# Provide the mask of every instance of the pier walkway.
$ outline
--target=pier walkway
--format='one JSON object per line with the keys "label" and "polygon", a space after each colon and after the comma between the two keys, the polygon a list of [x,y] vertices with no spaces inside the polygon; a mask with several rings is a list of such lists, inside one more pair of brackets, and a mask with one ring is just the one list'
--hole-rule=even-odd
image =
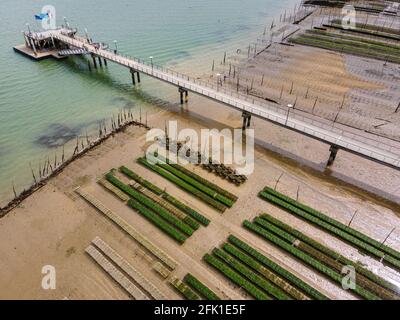
{"label": "pier walkway", "polygon": [[52,40],[56,39],[69,47],[92,55],[94,62],[95,57],[114,62],[122,66],[129,68],[132,74],[133,82],[135,73],[142,73],[178,87],[182,103],[184,93],[192,92],[218,102],[242,112],[244,116],[255,116],[330,145],[331,155],[327,165],[333,164],[338,148],[400,170],[400,151],[394,144],[384,143],[380,140],[335,127],[335,123],[308,117],[294,109],[273,105],[221,87],[153,64],[133,57],[125,56],[91,43],[89,39],[80,37],[63,29],[56,30],[46,31],[46,35],[37,34],[38,37],[50,36]]}

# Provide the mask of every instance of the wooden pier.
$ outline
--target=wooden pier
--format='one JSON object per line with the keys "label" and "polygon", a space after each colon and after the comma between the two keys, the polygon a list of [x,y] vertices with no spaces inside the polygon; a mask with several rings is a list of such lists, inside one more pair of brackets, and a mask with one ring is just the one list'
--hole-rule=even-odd
{"label": "wooden pier", "polygon": [[[389,143],[386,144],[371,137],[337,128],[333,123],[320,119],[308,117],[293,109],[286,107],[278,106],[229,90],[224,89],[219,86],[174,71],[137,58],[119,54],[116,50],[112,51],[105,45],[101,43],[93,43],[89,37],[84,38],[77,35],[77,30],[70,28],[59,28],[59,29],[33,33],[24,33],[25,49],[18,47],[17,51],[38,60],[45,56],[64,56],[80,54],[85,54],[92,59],[93,67],[97,68],[110,61],[125,67],[131,72],[133,85],[140,81],[140,73],[144,74],[177,87],[180,95],[181,104],[188,101],[188,93],[192,92],[242,112],[244,121],[243,123],[244,131],[250,124],[251,115],[262,119],[330,145],[331,154],[327,165],[332,165],[338,151],[341,149],[382,164],[400,170],[400,151]],[[91,70],[90,58],[87,64]]]}
{"label": "wooden pier", "polygon": [[53,58],[58,59],[58,60],[68,58],[65,56],[63,56],[59,54],[59,50],[55,49],[56,50],[52,50],[40,51],[35,54],[35,52],[30,48],[25,45],[20,45],[13,47],[14,51],[15,51],[23,55],[35,60],[41,60],[49,58]]}
{"label": "wooden pier", "polygon": [[[62,59],[66,58],[66,56],[60,55],[59,52],[65,49],[69,49],[69,46],[64,43],[57,40],[52,36],[54,30],[50,31],[36,32],[23,32],[24,44],[15,46],[13,49],[17,52],[35,60],[41,60],[49,58]],[[62,32],[67,35],[73,37],[77,34],[77,29],[59,29],[56,31]]]}

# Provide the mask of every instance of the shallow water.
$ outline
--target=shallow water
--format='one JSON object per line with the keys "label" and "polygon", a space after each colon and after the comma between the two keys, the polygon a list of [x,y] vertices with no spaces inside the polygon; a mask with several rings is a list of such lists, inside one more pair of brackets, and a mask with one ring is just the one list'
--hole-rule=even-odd
{"label": "shallow water", "polygon": [[[35,170],[49,157],[53,158],[56,150],[60,158],[62,145],[69,141],[69,149],[73,146],[76,135],[96,132],[98,122],[125,108],[143,112],[177,102],[178,96],[173,88],[145,78],[139,90],[132,88],[129,72],[124,68],[109,63],[108,67],[98,71],[89,72],[85,58],[77,57],[62,61],[49,60],[34,62],[14,52],[12,46],[23,43],[21,31],[27,29],[25,24],[29,22],[31,29],[39,29],[39,24],[32,19],[48,1],[2,0],[0,4],[0,30],[0,71],[0,205],[12,195],[13,182],[18,192],[31,183],[32,177],[29,162]],[[152,55],[156,64],[172,66],[189,73],[210,68],[213,59],[220,59],[224,51],[232,52],[256,39],[256,35],[261,33],[266,25],[270,25],[273,17],[277,18],[286,9],[292,9],[300,1],[290,0],[184,0],[118,0],[112,1],[100,0],[70,1],[52,0],[50,4],[55,5],[58,25],[62,24],[63,16],[67,17],[70,25],[77,26],[82,35],[85,27],[94,40],[106,42],[114,46],[113,40],[118,40],[117,45],[120,52],[145,59]]]}

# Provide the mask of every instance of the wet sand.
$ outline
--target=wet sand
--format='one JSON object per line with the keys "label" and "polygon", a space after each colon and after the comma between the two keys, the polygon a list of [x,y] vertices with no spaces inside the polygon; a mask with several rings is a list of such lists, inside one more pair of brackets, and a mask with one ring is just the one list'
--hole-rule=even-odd
{"label": "wet sand", "polygon": [[[239,201],[222,215],[155,174],[137,164],[134,160],[144,154],[146,130],[135,127],[131,127],[87,153],[84,157],[75,161],[60,174],[0,221],[0,253],[3,258],[0,263],[2,298],[64,299],[128,299],[126,293],[107,276],[83,251],[95,236],[100,236],[156,285],[170,299],[180,298],[175,291],[152,270],[147,262],[136,253],[139,246],[99,213],[74,193],[74,188],[80,186],[121,216],[178,261],[179,266],[173,274],[182,278],[188,271],[200,277],[213,289],[224,297],[250,298],[201,261],[202,256],[225,241],[228,235],[232,233],[246,240],[302,278],[314,285],[331,298],[351,299],[355,298],[280,250],[245,230],[241,225],[243,220],[252,218],[263,212],[268,212],[349,257],[379,268],[387,276],[400,282],[400,276],[375,260],[364,257],[351,247],[258,198],[256,193],[266,185],[274,186],[278,177],[283,174],[276,189],[295,197],[298,187],[300,200],[345,223],[349,221],[354,211],[359,210],[352,226],[379,240],[383,240],[393,226],[397,228],[385,243],[400,251],[398,208],[386,206],[375,199],[361,196],[352,188],[342,186],[305,170],[290,161],[283,163],[261,148],[257,148],[255,172],[244,185],[237,187],[197,167],[192,169],[196,172],[239,196]],[[170,193],[186,201],[213,221],[207,228],[201,228],[181,247],[95,182],[107,171],[125,164]],[[192,117],[189,122],[187,114],[164,111],[148,121],[153,125],[162,128],[165,120],[176,119],[180,128],[192,127],[198,130],[204,127],[204,123]],[[48,264],[55,265],[57,272],[57,290],[47,291],[41,289],[41,267]],[[213,122],[212,126],[216,127],[226,125]]]}
{"label": "wet sand", "polygon": [[[0,298],[49,299],[129,299],[126,293],[96,265],[84,251],[94,237],[100,236],[158,287],[170,299],[180,299],[179,295],[156,273],[139,253],[139,245],[77,195],[73,190],[78,186],[93,195],[178,261],[179,265],[173,274],[181,279],[188,271],[198,277],[224,298],[249,298],[245,293],[202,261],[203,255],[224,242],[230,233],[242,238],[274,260],[330,297],[336,299],[357,299],[279,249],[245,230],[241,225],[244,219],[252,219],[265,211],[350,258],[377,269],[382,276],[400,283],[400,274],[371,258],[366,257],[352,247],[258,198],[257,194],[264,186],[271,186],[293,198],[298,194],[301,201],[346,224],[354,217],[350,225],[381,242],[395,228],[385,243],[400,251],[400,172],[341,151],[330,170],[324,170],[329,154],[329,146],[257,119],[252,119],[257,145],[255,152],[255,171],[244,185],[237,187],[197,167],[190,167],[193,171],[239,196],[237,203],[222,215],[134,161],[146,151],[145,129],[131,127],[103,143],[72,163],[59,175],[0,220],[0,275]],[[202,227],[181,246],[175,242],[99,185],[96,180],[112,168],[116,168],[126,165],[178,198],[182,199],[210,219],[212,223],[206,228]],[[198,131],[203,128],[240,128],[242,123],[241,113],[191,94],[189,104],[182,108],[174,102],[164,104],[164,108],[149,117],[149,126],[163,129],[167,120],[177,120],[179,128],[192,128]],[[348,60],[334,54],[335,64],[314,71],[320,76],[309,78],[310,66],[306,61],[302,67],[309,72],[295,75],[293,79],[327,91],[325,98],[328,106],[332,97],[357,90],[379,90],[382,85],[355,75],[346,70]],[[40,285],[42,279],[41,268],[46,264],[55,265],[57,273],[57,290],[44,291]],[[330,71],[338,76],[338,87],[329,87],[332,79],[326,76]],[[323,62],[328,54],[322,51],[318,56]],[[290,70],[280,74],[290,78]],[[265,56],[271,58],[271,52]]]}

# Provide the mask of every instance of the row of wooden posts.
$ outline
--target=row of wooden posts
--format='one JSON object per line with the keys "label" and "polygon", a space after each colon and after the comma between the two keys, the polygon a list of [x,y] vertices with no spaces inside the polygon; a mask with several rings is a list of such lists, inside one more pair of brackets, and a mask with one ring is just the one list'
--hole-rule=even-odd
{"label": "row of wooden posts", "polygon": [[[237,78],[236,85],[236,89],[238,93],[240,88],[240,83],[239,68],[230,62],[228,71],[226,76],[225,71],[223,76],[216,80],[220,82],[217,84],[221,86],[225,82],[227,78],[231,79],[231,75],[233,79]],[[319,101],[319,96],[317,95],[312,96],[310,91],[311,91],[309,86],[305,88],[304,99],[312,100],[313,104],[311,112],[305,111],[314,115],[317,106]],[[290,95],[294,94],[295,89],[293,80],[289,86],[282,85],[281,87],[279,99],[282,99],[284,91]],[[338,109],[332,120],[335,124],[337,121],[339,116],[345,105],[346,96],[344,93],[342,100],[338,102]],[[255,78],[253,77],[251,81],[251,85],[245,86],[246,94],[257,97],[257,94],[253,92]],[[221,64],[222,65],[226,66],[227,60],[227,55],[225,51]],[[299,96],[297,93],[292,106],[293,109],[296,109],[297,103]],[[263,86],[265,81],[265,74],[262,74],[260,78],[260,85]],[[400,110],[400,101],[395,109],[394,113],[398,113]],[[215,60],[213,60],[212,69],[214,72],[215,68]],[[246,78],[246,82],[250,81]],[[259,97],[260,98],[264,99],[264,97]]]}
{"label": "row of wooden posts", "polygon": [[17,192],[13,181],[12,186],[14,197],[5,207],[0,208],[0,217],[1,217],[20,204],[23,200],[46,184],[47,181],[58,174],[70,163],[80,157],[93,148],[97,146],[115,134],[132,125],[146,128],[148,131],[150,128],[147,122],[147,111],[145,114],[144,122],[142,122],[142,112],[140,108],[139,120],[135,119],[131,110],[128,111],[124,110],[118,113],[115,118],[114,114],[107,129],[106,120],[99,123],[99,129],[98,136],[92,142],[87,132],[83,138],[78,136],[76,138],[76,144],[72,155],[66,159],[65,148],[63,144],[62,153],[60,159],[55,152],[54,161],[48,156],[44,163],[39,162],[38,168],[36,174],[31,162],[29,165],[33,180],[32,184],[28,189],[24,189],[19,195]]}

